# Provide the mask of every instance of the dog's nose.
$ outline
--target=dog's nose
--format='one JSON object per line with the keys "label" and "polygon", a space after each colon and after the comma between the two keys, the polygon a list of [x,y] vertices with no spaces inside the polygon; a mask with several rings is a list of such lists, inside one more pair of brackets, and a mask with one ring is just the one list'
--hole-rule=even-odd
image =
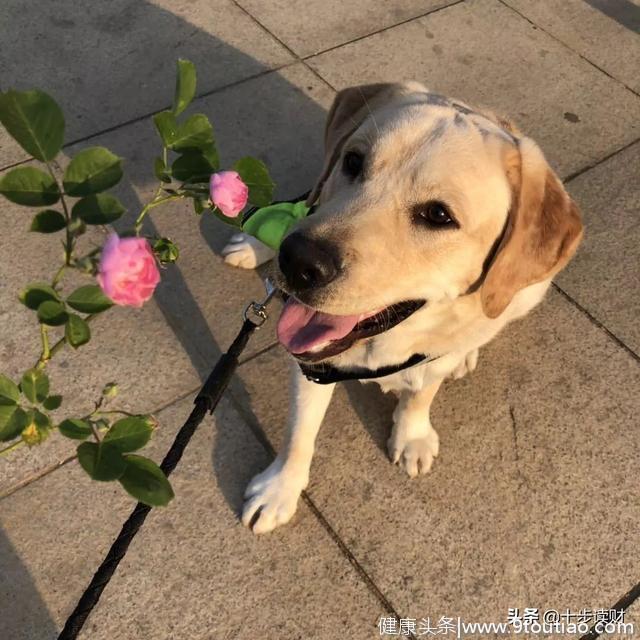
{"label": "dog's nose", "polygon": [[335,279],[338,274],[339,268],[338,250],[330,243],[310,238],[299,232],[294,232],[285,238],[280,247],[278,259],[280,269],[294,292],[323,287]]}

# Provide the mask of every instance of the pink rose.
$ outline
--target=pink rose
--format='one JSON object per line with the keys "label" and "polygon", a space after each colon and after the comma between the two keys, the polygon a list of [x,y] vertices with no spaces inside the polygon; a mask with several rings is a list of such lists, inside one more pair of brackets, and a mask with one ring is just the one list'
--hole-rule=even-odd
{"label": "pink rose", "polygon": [[248,197],[248,187],[242,180],[237,172],[233,171],[222,171],[212,175],[210,179],[210,196],[212,201],[222,212],[226,217],[237,217],[247,203]]}
{"label": "pink rose", "polygon": [[152,295],[161,278],[154,255],[147,240],[143,238],[135,237],[119,238],[117,234],[113,233],[108,238],[103,247],[97,280],[104,293],[116,304],[126,306],[141,307]]}

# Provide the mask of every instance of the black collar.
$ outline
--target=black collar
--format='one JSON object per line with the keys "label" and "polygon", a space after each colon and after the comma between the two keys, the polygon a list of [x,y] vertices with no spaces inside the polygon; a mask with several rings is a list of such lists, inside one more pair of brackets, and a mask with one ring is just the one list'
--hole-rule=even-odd
{"label": "black collar", "polygon": [[386,377],[424,362],[430,362],[438,358],[438,356],[430,357],[425,354],[414,354],[404,362],[396,365],[387,365],[374,370],[361,367],[358,367],[347,370],[340,369],[331,365],[322,363],[318,364],[305,363],[299,362],[300,369],[307,379],[318,384],[329,384],[342,381],[356,379],[360,380]]}

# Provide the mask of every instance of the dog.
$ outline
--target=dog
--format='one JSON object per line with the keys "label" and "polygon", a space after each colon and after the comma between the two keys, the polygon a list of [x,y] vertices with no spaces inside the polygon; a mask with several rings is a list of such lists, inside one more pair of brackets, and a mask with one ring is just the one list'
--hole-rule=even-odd
{"label": "dog", "polygon": [[[580,213],[534,141],[521,133],[510,121],[433,92],[417,82],[356,86],[338,92],[326,120],[324,168],[306,203],[317,207],[282,240],[274,270],[278,286],[288,296],[277,326],[278,339],[293,357],[292,402],[286,442],[272,464],[248,484],[241,521],[256,533],[265,533],[289,521],[308,482],[315,439],[337,380],[352,377],[374,381],[399,396],[387,449],[392,462],[401,466],[412,478],[429,471],[439,450],[439,438],[428,417],[431,404],[444,378],[461,376],[475,368],[480,347],[490,341],[508,323],[525,315],[542,300],[553,278],[574,255],[584,233]],[[223,250],[227,263],[251,269],[274,255],[255,239],[239,234]]]}

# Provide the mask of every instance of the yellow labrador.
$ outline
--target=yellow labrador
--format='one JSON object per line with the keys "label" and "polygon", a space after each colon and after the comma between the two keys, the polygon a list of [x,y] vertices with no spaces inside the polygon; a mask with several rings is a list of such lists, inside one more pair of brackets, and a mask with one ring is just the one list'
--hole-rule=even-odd
{"label": "yellow labrador", "polygon": [[[542,300],[552,278],[572,257],[582,237],[581,215],[535,143],[504,120],[429,91],[417,82],[353,87],[339,92],[327,118],[325,167],[308,201],[318,206],[281,244],[276,268],[278,284],[289,296],[277,326],[279,341],[294,357],[291,416],[285,444],[273,463],[249,483],[241,521],[260,534],[289,521],[308,482],[315,438],[337,381],[350,377],[372,380],[399,397],[388,447],[390,458],[413,477],[428,471],[439,450],[438,436],[429,419],[430,405],[443,379],[475,369],[479,348],[493,338],[507,323],[524,315]],[[272,255],[255,241],[239,235],[224,249],[228,263],[252,268]]]}

